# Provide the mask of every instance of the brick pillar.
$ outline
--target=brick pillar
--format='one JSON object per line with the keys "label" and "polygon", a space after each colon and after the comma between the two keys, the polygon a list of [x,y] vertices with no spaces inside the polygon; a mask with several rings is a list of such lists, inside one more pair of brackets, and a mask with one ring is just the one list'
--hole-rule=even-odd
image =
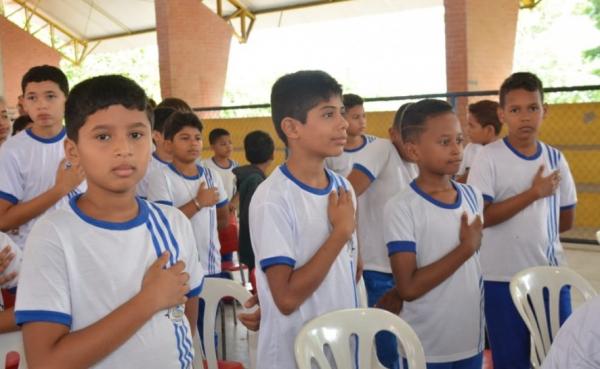
{"label": "brick pillar", "polygon": [[17,106],[18,96],[22,94],[21,87],[21,81],[22,77],[31,67],[46,64],[58,67],[61,57],[59,53],[26,32],[7,19],[0,16],[0,44],[2,48],[2,55],[1,72],[3,76],[4,88],[0,92],[5,98],[9,107],[13,108]]}
{"label": "brick pillar", "polygon": [[193,107],[220,106],[224,90],[231,39],[233,34],[231,27],[223,20],[198,0],[155,0],[156,19],[159,56],[161,91],[163,97],[175,97],[182,98]]}
{"label": "brick pillar", "polygon": [[[498,89],[503,80],[512,72],[512,68],[516,33],[519,4],[519,0],[496,0],[492,1],[474,0],[444,0],[445,9],[447,90],[450,92],[488,90]],[[457,100],[457,112],[462,121],[466,120],[466,106],[468,101],[465,97]],[[482,98],[472,98],[473,102]]]}

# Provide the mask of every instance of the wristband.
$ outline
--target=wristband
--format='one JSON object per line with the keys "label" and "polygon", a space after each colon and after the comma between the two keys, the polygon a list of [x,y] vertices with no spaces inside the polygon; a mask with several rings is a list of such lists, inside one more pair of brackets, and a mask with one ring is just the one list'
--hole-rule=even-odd
{"label": "wristband", "polygon": [[192,199],[192,200],[194,204],[197,208],[199,210],[201,210],[201,206],[197,199],[195,198]]}

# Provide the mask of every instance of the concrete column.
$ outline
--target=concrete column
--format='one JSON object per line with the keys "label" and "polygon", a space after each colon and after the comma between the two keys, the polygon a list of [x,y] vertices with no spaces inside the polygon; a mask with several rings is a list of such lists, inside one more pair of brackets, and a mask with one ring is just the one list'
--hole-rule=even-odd
{"label": "concrete column", "polygon": [[231,39],[233,34],[231,27],[221,18],[208,8],[200,0],[155,0],[157,35],[159,54],[160,76],[162,97],[175,97],[182,98],[193,107],[221,106],[225,83]]}
{"label": "concrete column", "polygon": [[[512,71],[519,5],[519,0],[496,0],[492,1],[478,0],[444,0],[445,9],[447,90],[451,92],[499,89],[501,83]],[[463,98],[457,100],[457,112],[463,121],[466,116],[467,99]]]}

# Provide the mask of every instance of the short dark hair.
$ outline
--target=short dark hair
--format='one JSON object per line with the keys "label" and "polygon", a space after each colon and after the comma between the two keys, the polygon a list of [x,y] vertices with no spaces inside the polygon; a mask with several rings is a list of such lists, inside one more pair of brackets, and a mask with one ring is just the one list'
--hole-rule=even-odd
{"label": "short dark hair", "polygon": [[153,130],[163,133],[165,125],[166,120],[170,117],[169,116],[175,112],[175,110],[171,108],[167,107],[158,107],[153,111],[154,117],[154,123]]}
{"label": "short dark hair", "polygon": [[157,108],[162,107],[168,107],[180,112],[193,112],[193,110],[187,102],[186,102],[182,99],[174,97],[168,97],[164,99],[157,105]]}
{"label": "short dark hair", "polygon": [[530,72],[517,72],[510,75],[502,84],[500,89],[499,96],[500,106],[504,107],[506,96],[508,93],[514,90],[522,89],[531,92],[539,92],[542,104],[544,100],[543,91],[543,85],[541,80],[534,74]]}
{"label": "short dark hair", "polygon": [[413,104],[414,103],[409,102],[401,105],[398,109],[394,116],[392,127],[394,129],[398,132],[401,132],[402,128],[402,119],[403,121],[405,111],[407,107]]}
{"label": "short dark hair", "polygon": [[335,79],[328,74],[322,71],[299,71],[294,73],[285,75],[279,78],[272,87],[271,96],[271,104],[272,118],[277,134],[287,146],[287,139],[281,127],[282,120],[289,117],[305,123],[308,111],[316,106],[323,101],[329,100],[333,96],[342,96],[342,87]]}
{"label": "short dark hair", "polygon": [[211,145],[215,144],[217,140],[221,137],[226,136],[230,136],[230,134],[226,129],[220,128],[214,128],[209,134],[209,144]]}
{"label": "short dark hair", "polygon": [[482,100],[475,103],[469,104],[468,109],[469,112],[476,120],[482,127],[492,126],[496,135],[500,133],[502,126],[502,124],[498,116],[497,112],[499,105],[497,102],[490,100]]}
{"label": "short dark hair", "polygon": [[121,105],[127,109],[145,112],[150,124],[151,130],[153,123],[153,114],[146,95],[143,89],[134,81],[126,77],[119,75],[105,75],[95,77],[82,81],[73,88],[66,102],[65,109],[65,124],[68,137],[77,143],[79,130],[85,123],[90,115],[114,105]]}
{"label": "short dark hair", "polygon": [[244,139],[245,158],[252,164],[262,164],[273,158],[274,148],[274,142],[270,135],[263,131],[258,130],[248,133]]}
{"label": "short dark hair", "polygon": [[189,127],[197,128],[201,133],[203,129],[203,124],[196,114],[188,112],[182,112],[176,111],[170,115],[165,124],[163,135],[166,140],[173,140],[174,136],[184,128]]}
{"label": "short dark hair", "polygon": [[27,125],[33,122],[29,115],[22,115],[15,119],[12,126],[12,134],[13,136],[20,132],[20,131],[24,130]]}
{"label": "short dark hair", "polygon": [[343,104],[346,110],[350,109],[356,106],[363,106],[364,102],[363,98],[358,95],[354,94],[345,94],[342,96]]}
{"label": "short dark hair", "polygon": [[453,109],[451,105],[445,101],[434,99],[425,99],[417,102],[406,107],[403,116],[401,124],[401,133],[403,141],[413,141],[417,139],[424,130],[424,126],[427,119],[433,118],[446,113],[453,112]]}
{"label": "short dark hair", "polygon": [[46,65],[42,65],[33,67],[26,72],[22,79],[21,83],[22,93],[25,94],[26,85],[32,82],[39,82],[50,81],[56,83],[65,96],[68,96],[69,92],[69,84],[66,75],[58,68],[54,66]]}

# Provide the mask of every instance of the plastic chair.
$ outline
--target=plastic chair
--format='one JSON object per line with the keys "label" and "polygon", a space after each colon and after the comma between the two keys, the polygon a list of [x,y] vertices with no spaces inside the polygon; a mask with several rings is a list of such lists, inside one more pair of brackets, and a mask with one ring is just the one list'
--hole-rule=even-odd
{"label": "plastic chair", "polygon": [[[0,345],[1,365],[2,369],[6,368],[9,369],[27,369],[27,365],[25,357],[21,331],[0,334]],[[18,357],[14,354],[18,354]]]}
{"label": "plastic chair", "polygon": [[[198,317],[204,319],[204,330],[203,334],[204,340],[204,356],[206,359],[206,367],[209,369],[235,368],[243,369],[242,364],[236,362],[218,361],[215,345],[212,344],[215,330],[215,323],[217,311],[221,299],[225,297],[231,297],[243,304],[251,295],[242,285],[232,280],[217,278],[205,278],[200,296],[205,301],[204,317]],[[201,348],[197,347],[198,352],[202,352]],[[194,346],[200,346],[199,343]]]}
{"label": "plastic chair", "polygon": [[[530,333],[531,341],[531,349],[530,360],[533,368],[539,368],[550,348],[552,342],[560,327],[559,318],[559,300],[561,287],[572,286],[581,292],[586,301],[596,295],[596,292],[589,282],[576,272],[568,268],[558,267],[540,266],[526,269],[516,274],[510,282],[510,292],[514,304]],[[544,290],[548,290],[548,318],[544,301]]]}
{"label": "plastic chair", "polygon": [[599,245],[600,243],[600,230],[598,230],[596,234],[596,238]]}
{"label": "plastic chair", "polygon": [[[311,369],[311,361],[314,359],[321,369],[332,368],[324,348],[328,346],[338,368],[353,368],[353,363],[357,359],[359,368],[372,368],[372,356],[375,349],[374,344],[375,334],[382,330],[390,331],[396,336],[401,344],[410,369],[426,369],[424,352],[420,341],[415,333],[409,325],[396,315],[381,309],[361,308],[334,311],[318,317],[305,324],[298,334],[295,341],[295,358],[299,369]],[[354,335],[358,336],[358,358],[352,351],[350,345],[351,340]]]}

